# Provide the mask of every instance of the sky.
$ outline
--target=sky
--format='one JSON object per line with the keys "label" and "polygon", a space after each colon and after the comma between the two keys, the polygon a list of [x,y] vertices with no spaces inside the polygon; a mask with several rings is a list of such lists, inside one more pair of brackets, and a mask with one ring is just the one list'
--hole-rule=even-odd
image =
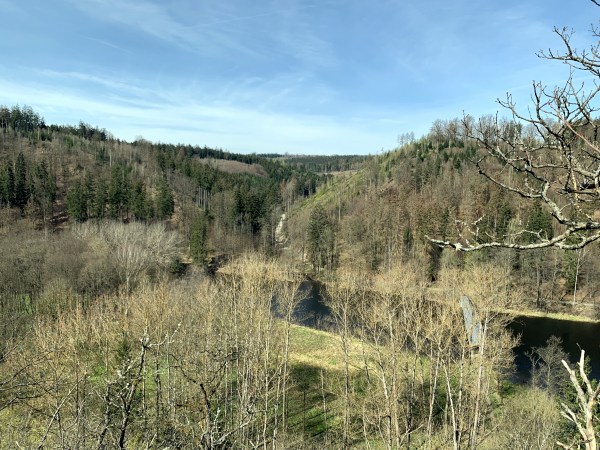
{"label": "sky", "polygon": [[396,148],[399,134],[413,132],[418,137],[428,132],[434,120],[504,112],[495,101],[510,92],[524,111],[529,103],[533,79],[551,86],[563,82],[569,72],[564,64],[535,57],[543,49],[561,49],[560,39],[552,32],[554,26],[574,29],[573,43],[581,49],[595,42],[589,29],[598,23],[600,9],[587,0],[402,0],[0,0],[0,105],[29,105],[49,123],[77,125],[81,121],[106,129],[117,138],[132,141],[140,137],[156,142],[205,146],[241,153],[339,154],[374,154]]}

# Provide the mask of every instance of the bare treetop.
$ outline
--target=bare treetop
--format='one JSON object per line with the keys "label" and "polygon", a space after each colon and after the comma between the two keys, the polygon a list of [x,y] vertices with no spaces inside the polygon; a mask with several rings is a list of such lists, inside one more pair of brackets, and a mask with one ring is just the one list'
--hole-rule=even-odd
{"label": "bare treetop", "polygon": [[[514,228],[501,236],[480,236],[477,221],[470,223],[457,221],[459,237],[458,242],[429,238],[436,245],[469,251],[492,247],[505,247],[519,249],[554,247],[565,249],[579,249],[600,238],[600,120],[598,116],[600,84],[600,29],[592,26],[591,35],[598,41],[587,49],[579,50],[571,45],[572,31],[565,28],[553,30],[562,39],[563,51],[543,50],[537,55],[542,58],[562,62],[570,66],[570,73],[563,85],[548,87],[538,81],[533,82],[532,105],[525,111],[519,110],[510,93],[498,103],[510,113],[510,119],[503,119],[498,116],[486,116],[476,121],[468,115],[463,118],[462,128],[465,139],[476,144],[479,150],[475,163],[481,175],[502,189],[532,202],[539,202],[553,219],[555,232],[550,236],[537,229]],[[578,82],[582,72],[586,81]],[[592,0],[599,7],[599,2]]]}

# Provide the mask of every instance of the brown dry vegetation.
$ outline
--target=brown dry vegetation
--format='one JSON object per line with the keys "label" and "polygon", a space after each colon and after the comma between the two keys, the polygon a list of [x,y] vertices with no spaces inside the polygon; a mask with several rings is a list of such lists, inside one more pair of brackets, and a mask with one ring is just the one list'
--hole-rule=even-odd
{"label": "brown dry vegetation", "polygon": [[245,173],[266,178],[268,175],[264,168],[259,164],[249,164],[238,161],[221,159],[207,158],[197,158],[202,164],[206,164],[215,168],[223,172],[235,174],[240,173]]}

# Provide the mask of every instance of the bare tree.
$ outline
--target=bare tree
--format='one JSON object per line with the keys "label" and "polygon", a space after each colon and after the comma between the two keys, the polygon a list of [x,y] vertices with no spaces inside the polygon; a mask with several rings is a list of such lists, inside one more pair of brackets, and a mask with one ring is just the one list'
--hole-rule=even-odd
{"label": "bare tree", "polygon": [[[600,383],[594,383],[590,381],[585,371],[585,352],[583,349],[578,364],[578,372],[571,368],[568,363],[563,360],[562,362],[568,372],[571,384],[575,388],[577,396],[577,403],[579,411],[574,411],[565,404],[561,404],[562,409],[561,414],[569,421],[575,425],[580,436],[581,440],[577,448],[580,448],[580,443],[584,444],[586,450],[598,450],[597,437],[595,427],[595,412],[596,406],[600,397]],[[569,445],[559,442],[556,443],[561,447],[567,449],[574,448],[574,445]]]}
{"label": "bare tree", "polygon": [[162,223],[147,225],[136,222],[125,224],[114,222],[101,222],[96,224],[87,223],[77,226],[74,231],[76,236],[87,238],[97,241],[96,245],[104,246],[110,252],[112,261],[127,294],[131,292],[139,278],[144,272],[152,267],[165,267],[173,258],[179,254],[180,238],[175,232],[168,231]]}
{"label": "bare tree", "polygon": [[[478,227],[479,221],[469,223],[457,221],[459,237],[455,241],[432,238],[432,242],[444,247],[451,247],[461,251],[470,251],[492,247],[527,249],[554,247],[565,249],[579,249],[600,238],[600,218],[596,212],[600,203],[600,121],[596,118],[600,88],[600,28],[593,26],[590,34],[599,41],[587,49],[579,50],[571,45],[573,31],[566,28],[553,30],[563,43],[563,51],[539,51],[538,56],[544,59],[563,62],[570,67],[570,74],[562,85],[550,88],[538,81],[533,83],[532,106],[525,112],[519,109],[510,93],[504,100],[497,100],[510,114],[510,120],[497,116],[486,116],[475,122],[468,115],[463,121],[464,138],[471,144],[477,145],[480,151],[474,162],[482,175],[501,188],[531,202],[540,202],[554,220],[557,232],[551,237],[543,234],[542,230],[521,228],[501,236],[480,235]],[[587,84],[575,81],[582,75],[593,78],[593,83]],[[600,2],[592,0],[599,7]]]}

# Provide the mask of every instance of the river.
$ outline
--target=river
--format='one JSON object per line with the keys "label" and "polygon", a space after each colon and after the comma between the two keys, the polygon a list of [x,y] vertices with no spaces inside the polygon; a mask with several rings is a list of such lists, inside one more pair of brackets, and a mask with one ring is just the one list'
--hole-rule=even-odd
{"label": "river", "polygon": [[[520,335],[520,345],[514,349],[515,357],[516,380],[523,382],[528,381],[530,374],[531,364],[527,354],[535,347],[542,347],[546,345],[546,341],[553,335],[561,338],[563,348],[570,358],[572,365],[579,360],[581,348],[585,350],[590,359],[593,378],[600,379],[600,323],[595,323],[556,319],[545,317],[536,317],[518,316],[509,324],[509,329],[516,335]],[[297,307],[294,313],[295,320],[302,325],[322,329],[328,329],[332,324],[331,309],[323,302],[322,285],[311,278],[301,283],[298,293],[304,297]]]}
{"label": "river", "polygon": [[530,352],[532,348],[545,346],[547,339],[554,335],[561,338],[563,350],[569,355],[572,365],[580,359],[581,348],[585,350],[590,359],[593,378],[600,379],[600,323],[595,323],[556,319],[545,317],[529,317],[521,316],[515,318],[508,328],[515,334],[521,334],[520,345],[514,349],[516,370],[520,376],[528,376],[531,365],[526,353]]}

